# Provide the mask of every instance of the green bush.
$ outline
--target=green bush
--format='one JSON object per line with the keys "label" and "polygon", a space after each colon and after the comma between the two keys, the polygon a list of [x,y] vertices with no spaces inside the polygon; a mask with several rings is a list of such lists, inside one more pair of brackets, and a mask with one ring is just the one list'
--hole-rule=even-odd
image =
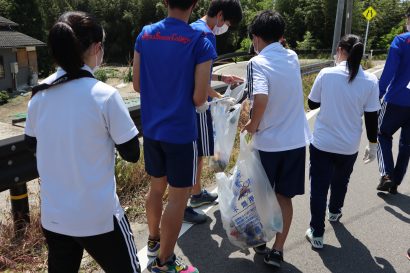
{"label": "green bush", "polygon": [[133,78],[133,71],[131,66],[129,66],[123,77],[124,84],[125,83],[127,83],[132,82]]}
{"label": "green bush", "polygon": [[0,91],[0,105],[3,104],[7,103],[9,99],[10,98],[8,93],[6,92],[8,91]]}
{"label": "green bush", "polygon": [[95,78],[100,81],[105,82],[106,82],[108,78],[107,71],[106,73],[105,69],[101,69],[97,70],[94,74]]}

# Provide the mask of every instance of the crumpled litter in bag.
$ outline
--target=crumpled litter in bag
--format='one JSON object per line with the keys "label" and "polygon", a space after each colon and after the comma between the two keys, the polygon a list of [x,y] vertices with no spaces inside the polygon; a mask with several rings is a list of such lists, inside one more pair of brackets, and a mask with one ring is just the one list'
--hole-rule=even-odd
{"label": "crumpled litter in bag", "polygon": [[223,226],[231,243],[239,248],[244,249],[257,246],[270,241],[274,237],[277,232],[281,232],[283,223],[281,210],[275,194],[272,188],[261,163],[257,151],[253,150],[250,143],[246,143],[245,136],[243,132],[240,137],[240,155],[231,175],[229,177],[224,173],[221,172],[216,174],[216,179],[218,186],[219,202]]}

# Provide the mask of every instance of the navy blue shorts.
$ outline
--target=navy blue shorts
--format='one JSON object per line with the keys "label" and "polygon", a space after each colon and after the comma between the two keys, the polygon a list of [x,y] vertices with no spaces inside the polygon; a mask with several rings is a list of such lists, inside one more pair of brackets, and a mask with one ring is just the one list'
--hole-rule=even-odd
{"label": "navy blue shorts", "polygon": [[286,197],[291,198],[297,195],[304,195],[305,177],[305,169],[306,147],[300,147],[302,148],[278,152],[269,152],[259,151],[261,161],[269,180],[276,193],[280,194]]}
{"label": "navy blue shorts", "polygon": [[213,129],[212,118],[210,110],[205,111],[207,112],[201,113],[197,113],[198,137],[197,143],[198,149],[198,156],[201,157],[205,156],[206,157],[213,156],[214,154],[214,134]]}
{"label": "navy blue shorts", "polygon": [[183,188],[192,187],[196,182],[197,163],[198,157],[196,141],[185,144],[176,144],[153,140],[146,137],[144,137],[143,145],[144,149],[145,171],[151,176],[158,178],[166,176],[169,185],[178,188]]}

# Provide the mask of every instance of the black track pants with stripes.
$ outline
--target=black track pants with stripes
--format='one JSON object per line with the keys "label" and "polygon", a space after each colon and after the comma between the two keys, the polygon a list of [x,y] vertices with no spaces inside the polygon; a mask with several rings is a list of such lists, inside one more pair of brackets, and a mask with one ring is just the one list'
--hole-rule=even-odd
{"label": "black track pants with stripes", "polygon": [[110,273],[140,273],[140,267],[137,255],[137,250],[134,242],[134,238],[127,218],[125,215],[120,221],[115,217],[113,218],[114,224],[114,230],[110,232],[98,235],[85,237],[76,237],[64,235],[52,232],[43,228],[44,233],[48,247],[48,272],[53,273],[73,273],[79,271],[84,249],[92,256],[105,272]]}

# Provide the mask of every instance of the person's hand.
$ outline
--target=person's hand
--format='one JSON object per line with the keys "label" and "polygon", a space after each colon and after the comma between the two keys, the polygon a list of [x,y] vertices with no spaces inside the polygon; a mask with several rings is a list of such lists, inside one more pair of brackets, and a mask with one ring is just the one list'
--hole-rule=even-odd
{"label": "person's hand", "polygon": [[241,78],[234,75],[224,75],[221,77],[223,82],[227,84],[232,85],[240,83],[243,83],[244,81],[245,80]]}
{"label": "person's hand", "polygon": [[196,112],[199,113],[203,113],[207,111],[209,107],[209,104],[207,100],[203,105],[200,106],[196,106]]}
{"label": "person's hand", "polygon": [[377,155],[377,151],[378,145],[377,143],[373,143],[369,142],[368,146],[366,148],[363,160],[365,164],[367,164],[371,162],[376,159]]}
{"label": "person's hand", "polygon": [[256,125],[251,121],[253,120],[249,120],[242,130],[240,131],[242,132],[246,131],[251,135],[255,134],[257,131],[258,125]]}

